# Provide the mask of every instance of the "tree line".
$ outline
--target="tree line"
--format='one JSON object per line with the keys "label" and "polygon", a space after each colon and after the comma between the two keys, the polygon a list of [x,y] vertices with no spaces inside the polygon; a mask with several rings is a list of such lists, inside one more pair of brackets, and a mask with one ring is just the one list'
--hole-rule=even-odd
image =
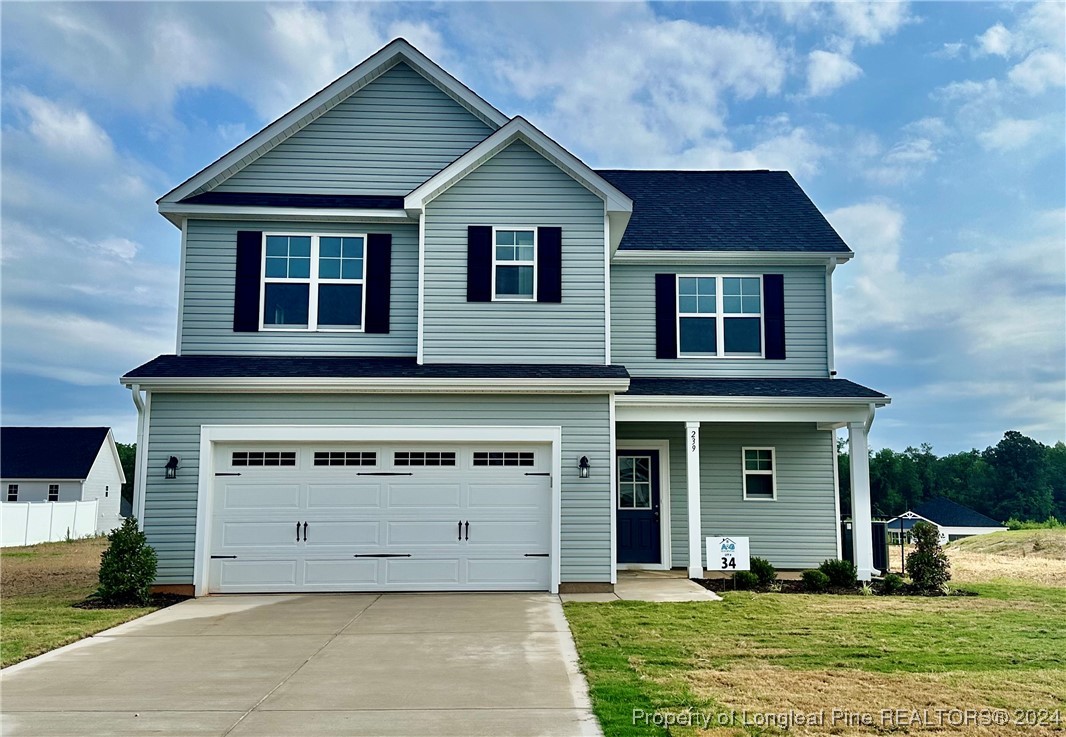
{"label": "tree line", "polygon": [[[938,457],[928,443],[899,452],[886,448],[870,453],[871,503],[874,517],[892,518],[934,497],[945,497],[1001,522],[1011,519],[1043,521],[1053,516],[1066,521],[1066,445],[1061,440],[1052,446],[1047,446],[1012,429],[995,445],[980,451],[976,449]],[[850,461],[845,441],[841,440],[838,447],[839,477],[842,515],[850,516]]]}

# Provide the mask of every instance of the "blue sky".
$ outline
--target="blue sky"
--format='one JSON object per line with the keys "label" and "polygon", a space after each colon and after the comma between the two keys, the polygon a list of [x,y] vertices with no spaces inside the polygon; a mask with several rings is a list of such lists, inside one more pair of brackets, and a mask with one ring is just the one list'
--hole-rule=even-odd
{"label": "blue sky", "polygon": [[0,265],[1,418],[5,424],[108,424],[123,441],[133,441],[136,415],[119,374],[174,346],[179,232],[155,213],[154,199],[400,34],[509,115],[521,114],[593,166],[665,168],[769,168],[790,170],[858,255],[835,273],[837,362],[840,375],[888,392],[896,400],[876,421],[870,443],[898,449],[928,441],[940,454],[992,444],[1009,428],[1051,443],[1066,437],[1066,116],[1063,3],[794,3],[521,4],[4,3],[2,22],[2,258]]}

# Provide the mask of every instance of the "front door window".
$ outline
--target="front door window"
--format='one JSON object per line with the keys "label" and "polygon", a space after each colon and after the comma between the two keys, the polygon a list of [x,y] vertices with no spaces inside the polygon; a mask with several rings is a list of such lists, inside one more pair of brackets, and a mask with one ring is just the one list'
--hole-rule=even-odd
{"label": "front door window", "polygon": [[651,458],[647,456],[620,456],[618,466],[619,509],[651,509],[652,505],[651,480]]}

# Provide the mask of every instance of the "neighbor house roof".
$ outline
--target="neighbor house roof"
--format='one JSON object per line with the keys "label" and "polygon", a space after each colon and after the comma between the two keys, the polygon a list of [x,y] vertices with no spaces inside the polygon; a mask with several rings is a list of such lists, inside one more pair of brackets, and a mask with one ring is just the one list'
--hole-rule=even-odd
{"label": "neighbor house roof", "polygon": [[0,431],[0,477],[13,479],[86,479],[91,468],[109,431],[109,427],[2,427]]}
{"label": "neighbor house roof", "polygon": [[943,527],[1004,527],[1001,523],[989,517],[957,503],[946,498],[939,497],[924,502],[913,509],[913,512]]}
{"label": "neighbor house roof", "polygon": [[633,377],[627,395],[666,396],[774,397],[853,399],[859,398],[874,401],[887,399],[885,394],[844,379],[814,378],[773,378],[757,379],[735,378],[651,378]]}
{"label": "neighbor house roof", "polygon": [[597,379],[625,381],[629,375],[624,367],[616,365],[570,364],[418,364],[415,358],[345,357],[190,355],[162,355],[125,374],[124,383],[134,383],[139,380],[216,378],[313,379],[410,379],[449,380],[453,379],[482,380],[488,385],[494,380],[509,379],[532,380],[566,380]]}
{"label": "neighbor house roof", "polygon": [[618,250],[738,251],[772,251],[792,253],[837,253],[850,256],[851,250],[787,171],[702,171],[596,170],[598,174],[634,200],[632,216]]}

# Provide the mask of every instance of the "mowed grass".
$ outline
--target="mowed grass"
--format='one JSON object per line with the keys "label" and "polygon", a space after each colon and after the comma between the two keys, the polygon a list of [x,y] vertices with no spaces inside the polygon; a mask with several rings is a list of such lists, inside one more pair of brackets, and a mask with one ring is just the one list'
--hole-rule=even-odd
{"label": "mowed grass", "polygon": [[[567,603],[565,608],[590,686],[594,707],[607,735],[826,735],[830,734],[1021,735],[1066,734],[1066,587],[1033,584],[1017,574],[1012,580],[957,584],[978,592],[978,597],[870,597],[727,593],[721,603]],[[1012,717],[1015,709],[1060,710],[1064,723],[1036,725],[951,724],[949,715],[937,723],[936,711],[956,709],[1003,709]],[[667,728],[632,720],[635,708],[650,713],[724,715],[705,730],[689,724]],[[792,726],[787,732],[762,722],[753,715],[791,713],[824,714],[824,724]],[[881,724],[881,712],[888,709],[925,710],[926,723],[904,719]],[[834,709],[851,714],[870,714],[876,723],[863,726],[844,717],[831,724]]]}
{"label": "mowed grass", "polygon": [[98,538],[23,547],[0,549],[0,664],[4,667],[72,642],[153,611],[157,607],[110,609],[78,609],[71,605],[83,600],[97,589],[100,557],[107,544],[107,539]]}

